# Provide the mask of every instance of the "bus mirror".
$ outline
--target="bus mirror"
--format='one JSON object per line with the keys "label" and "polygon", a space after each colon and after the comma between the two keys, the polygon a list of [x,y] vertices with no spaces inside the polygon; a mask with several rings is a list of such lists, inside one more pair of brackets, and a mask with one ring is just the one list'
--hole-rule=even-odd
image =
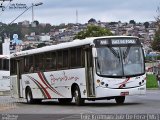
{"label": "bus mirror", "polygon": [[92,53],[94,58],[97,57],[97,49],[96,48],[92,48]]}

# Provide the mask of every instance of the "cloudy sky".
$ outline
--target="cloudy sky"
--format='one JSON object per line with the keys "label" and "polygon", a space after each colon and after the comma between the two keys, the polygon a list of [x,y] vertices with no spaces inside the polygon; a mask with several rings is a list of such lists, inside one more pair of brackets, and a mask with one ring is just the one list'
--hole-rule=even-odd
{"label": "cloudy sky", "polygon": [[[98,21],[99,20],[103,22],[117,21],[128,22],[130,21],[128,20],[134,20],[138,22],[154,21],[158,13],[156,11],[158,6],[160,6],[160,0],[14,0],[9,4],[7,1],[2,4],[7,8],[3,11],[2,12],[0,8],[0,22],[9,23],[13,20],[25,10],[26,9],[8,9],[11,4],[25,4],[29,7],[32,3],[36,3],[43,2],[43,5],[34,7],[34,19],[37,20],[42,23],[50,23],[53,25],[57,25],[61,23],[76,23],[76,11],[78,11],[78,22],[81,23],[86,23],[90,18],[94,18]],[[27,11],[14,22],[17,22],[27,20],[32,21],[32,9],[30,9]],[[0,3],[2,3],[2,0],[0,0]]]}

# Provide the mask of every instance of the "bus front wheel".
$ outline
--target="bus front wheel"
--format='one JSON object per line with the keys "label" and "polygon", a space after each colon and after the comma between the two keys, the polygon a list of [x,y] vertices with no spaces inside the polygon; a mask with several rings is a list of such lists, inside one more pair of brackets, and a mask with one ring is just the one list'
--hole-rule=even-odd
{"label": "bus front wheel", "polygon": [[84,104],[84,99],[81,98],[80,90],[78,86],[76,86],[74,90],[73,96],[75,100],[75,104],[79,106]]}
{"label": "bus front wheel", "polygon": [[118,96],[114,98],[116,99],[115,100],[117,104],[123,104],[125,100],[125,96]]}
{"label": "bus front wheel", "polygon": [[58,100],[60,104],[68,104],[72,102],[72,98],[59,98]]}

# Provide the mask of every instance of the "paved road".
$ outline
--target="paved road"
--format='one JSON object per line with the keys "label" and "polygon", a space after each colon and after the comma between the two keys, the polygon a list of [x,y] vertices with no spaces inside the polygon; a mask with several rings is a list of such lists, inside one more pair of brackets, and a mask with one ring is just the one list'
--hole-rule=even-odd
{"label": "paved road", "polygon": [[[40,104],[33,105],[29,105],[25,103],[25,100],[21,100],[17,102],[19,100],[14,99],[9,98],[11,97],[0,97],[0,113],[5,116],[1,116],[5,118],[6,114],[16,115],[19,114],[18,118],[21,118],[23,113],[23,118],[26,114],[26,118],[31,117],[37,117],[39,116],[41,119],[47,117],[48,119],[50,118],[54,120],[71,119],[78,119],[77,116],[80,119],[84,119],[88,120],[91,116],[86,116],[85,114],[135,114],[153,114],[155,115],[160,114],[160,90],[147,90],[147,94],[142,96],[130,96],[126,97],[126,102],[122,105],[117,105],[114,100],[109,100],[93,101],[95,102],[90,101],[86,101],[86,104],[83,106],[77,106],[73,103],[66,105],[61,105],[56,101],[46,101]],[[53,119],[53,113],[54,114],[54,118],[56,119]],[[40,115],[35,115],[33,114],[38,114]],[[15,116],[10,116],[13,117],[17,117]]]}

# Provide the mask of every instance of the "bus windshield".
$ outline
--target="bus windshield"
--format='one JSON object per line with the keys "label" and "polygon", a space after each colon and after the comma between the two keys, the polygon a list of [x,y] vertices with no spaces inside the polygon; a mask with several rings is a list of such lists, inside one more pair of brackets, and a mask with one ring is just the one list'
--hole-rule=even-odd
{"label": "bus windshield", "polygon": [[128,46],[126,47],[101,47],[97,48],[97,73],[100,75],[109,76],[113,76],[117,77],[117,76],[121,77],[132,76],[142,74],[144,73],[144,65],[143,52],[141,47],[133,46]]}

